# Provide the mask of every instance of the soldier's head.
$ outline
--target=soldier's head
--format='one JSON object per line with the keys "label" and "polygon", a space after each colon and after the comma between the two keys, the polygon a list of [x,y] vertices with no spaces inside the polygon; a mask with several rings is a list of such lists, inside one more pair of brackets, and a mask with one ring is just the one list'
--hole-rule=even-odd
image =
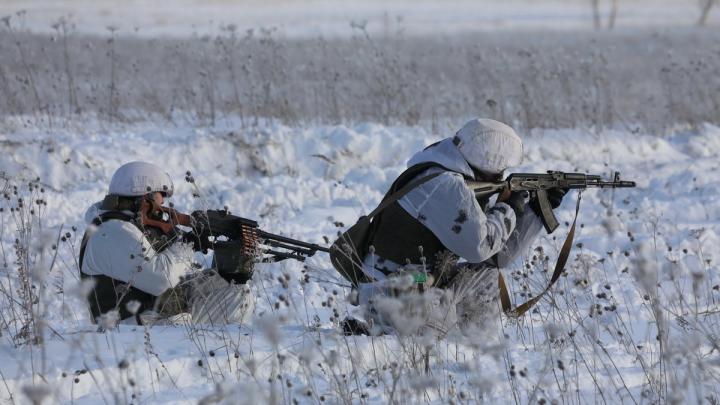
{"label": "soldier's head", "polygon": [[158,166],[151,163],[137,161],[133,161],[125,164],[118,168],[112,177],[109,188],[109,195],[125,198],[135,199],[141,197],[146,196],[155,201],[158,205],[162,205],[166,197],[172,196],[174,189],[173,183],[169,175],[162,169]]}
{"label": "soldier's head", "polygon": [[476,179],[493,181],[501,179],[505,169],[519,165],[522,161],[523,155],[522,140],[510,126],[491,119],[480,119],[476,118],[469,121],[459,130],[453,138],[453,142],[458,149],[460,153],[470,166],[475,174]]}

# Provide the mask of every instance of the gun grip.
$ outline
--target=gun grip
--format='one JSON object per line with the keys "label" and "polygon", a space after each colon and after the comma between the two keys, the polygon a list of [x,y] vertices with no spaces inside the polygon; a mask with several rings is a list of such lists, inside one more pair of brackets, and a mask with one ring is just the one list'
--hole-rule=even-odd
{"label": "gun grip", "polygon": [[536,191],[536,197],[538,201],[541,213],[542,222],[548,234],[552,233],[559,225],[559,224],[553,212],[552,208],[548,199],[546,190],[541,189]]}

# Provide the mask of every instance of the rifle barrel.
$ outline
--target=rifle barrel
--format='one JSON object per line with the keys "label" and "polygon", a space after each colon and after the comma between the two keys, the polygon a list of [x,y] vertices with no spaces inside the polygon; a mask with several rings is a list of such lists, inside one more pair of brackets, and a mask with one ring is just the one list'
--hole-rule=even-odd
{"label": "rifle barrel", "polygon": [[629,188],[636,187],[636,183],[633,181],[601,181],[594,183],[588,183],[588,187],[611,188]]}

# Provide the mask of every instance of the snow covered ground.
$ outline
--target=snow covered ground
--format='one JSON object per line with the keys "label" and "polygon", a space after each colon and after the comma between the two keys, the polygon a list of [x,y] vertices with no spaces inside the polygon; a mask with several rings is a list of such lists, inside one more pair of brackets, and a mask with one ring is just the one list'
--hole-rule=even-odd
{"label": "snow covered ground", "polygon": [[[717,10],[711,11],[707,29],[689,29],[701,13],[696,1],[620,0],[615,32],[594,32],[589,0],[310,1],[175,0],[159,2],[4,0],[0,6],[0,50],[0,352],[0,403],[478,403],[647,403],[720,402],[720,256],[720,130],[718,120]],[[452,335],[441,341],[420,337],[343,337],[337,321],[358,310],[346,304],[347,283],[335,274],[323,252],[307,261],[259,265],[251,283],[258,303],[251,323],[224,327],[123,325],[101,333],[88,319],[76,262],[86,207],[102,198],[114,169],[130,160],[146,160],[165,166],[176,181],[175,207],[181,210],[228,207],[235,214],[258,220],[262,229],[327,246],[337,232],[371,210],[414,152],[452,132],[469,112],[498,117],[525,128],[574,127],[525,132],[525,163],[515,171],[565,170],[609,175],[616,170],[638,183],[637,189],[583,192],[578,232],[566,275],[532,313],[517,321],[505,319],[474,336]],[[515,303],[543,289],[571,220],[575,192],[557,212],[562,227],[553,235],[543,235],[523,259],[504,271]],[[610,1],[600,4],[606,25]],[[182,181],[191,170],[196,184]],[[262,118],[281,118],[285,125]]]}
{"label": "snow covered ground", "polygon": [[[54,131],[25,126],[20,118],[0,129],[0,186],[7,195],[0,203],[2,269],[0,283],[0,402],[27,403],[29,398],[46,398],[48,403],[346,403],[475,402],[481,399],[498,403],[628,403],[718,401],[720,325],[718,255],[720,244],[720,128],[710,125],[665,137],[608,131],[596,134],[580,130],[543,130],[525,134],[525,163],[515,171],[582,171],[609,176],[614,169],[638,183],[637,189],[610,191],[593,190],[583,193],[576,244],[566,274],[535,312],[518,321],[487,328],[487,336],[451,336],[442,341],[391,337],[342,337],[337,330],[337,320],[355,309],[345,304],[346,284],[333,273],[327,257],[322,252],[304,264],[287,262],[260,266],[251,283],[258,300],[253,321],[249,325],[208,328],[187,326],[146,328],[125,326],[98,334],[78,297],[78,273],[74,258],[84,227],[84,209],[104,196],[111,173],[125,161],[140,159],[164,165],[177,182],[173,202],[180,211],[227,206],[236,214],[258,220],[264,230],[322,244],[333,239],[341,222],[346,225],[373,208],[412,153],[445,136],[420,128],[377,125],[291,127],[270,123],[244,129],[231,123],[205,128],[166,126],[153,122],[125,125],[86,120],[56,122]],[[36,345],[24,344],[19,324],[11,321],[21,295],[8,296],[9,285],[17,286],[16,226],[33,202],[32,276],[38,295],[43,341]],[[517,303],[525,286],[535,293],[544,287],[547,265],[553,263],[568,228],[565,224],[553,236],[543,236],[523,260],[505,271]],[[561,224],[571,221],[575,193],[558,210]],[[190,169],[199,188],[181,180]]]}
{"label": "snow covered ground", "polygon": [[[284,37],[314,37],[320,35],[331,37],[351,35],[350,23],[367,23],[368,30],[374,34],[385,34],[401,29],[412,35],[465,33],[470,32],[517,29],[588,30],[593,29],[593,16],[590,0],[505,0],[449,0],[439,1],[417,0],[313,0],[309,1],[289,0],[260,1],[256,0],[222,0],[218,1],[176,0],[157,2],[141,0],[122,1],[100,0],[6,0],[0,3],[0,17],[23,10],[28,11],[24,18],[26,27],[37,32],[53,33],[52,25],[61,17],[70,17],[82,33],[105,34],[111,26],[121,35],[136,34],[149,37],[162,36],[184,37],[194,33],[215,35],[221,25],[234,24],[242,32],[248,29],[274,28]],[[618,0],[616,27],[684,27],[694,25],[700,16],[700,7],[697,1],[655,0]],[[603,26],[607,26],[612,2],[608,0],[599,2]],[[707,24],[716,25],[720,19],[718,13],[711,13]]]}

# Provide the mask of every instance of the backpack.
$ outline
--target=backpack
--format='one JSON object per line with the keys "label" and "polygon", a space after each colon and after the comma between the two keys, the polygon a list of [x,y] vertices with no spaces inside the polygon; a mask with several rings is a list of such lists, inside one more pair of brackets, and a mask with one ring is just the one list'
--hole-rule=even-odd
{"label": "backpack", "polygon": [[370,214],[360,217],[357,222],[345,231],[341,233],[331,246],[329,253],[332,265],[341,275],[355,286],[362,282],[368,282],[373,281],[362,271],[363,261],[370,249],[370,243],[374,232],[373,219],[386,208],[403,197],[417,187],[445,172],[434,173],[411,182],[406,183],[403,187],[393,193],[396,188],[397,184],[408,178],[412,178],[431,167],[441,167],[437,163],[427,162],[410,167],[397,178],[378,206]]}

